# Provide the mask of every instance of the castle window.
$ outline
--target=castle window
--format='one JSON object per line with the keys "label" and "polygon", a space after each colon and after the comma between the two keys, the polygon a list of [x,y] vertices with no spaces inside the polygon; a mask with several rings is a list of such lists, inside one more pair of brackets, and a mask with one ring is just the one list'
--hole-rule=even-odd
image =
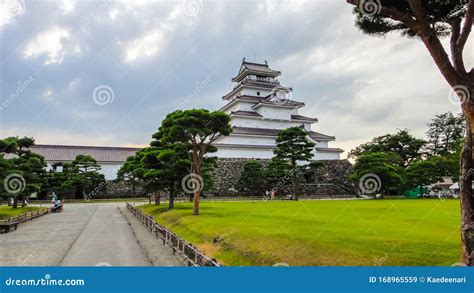
{"label": "castle window", "polygon": [[260,96],[260,92],[257,91],[257,96]]}

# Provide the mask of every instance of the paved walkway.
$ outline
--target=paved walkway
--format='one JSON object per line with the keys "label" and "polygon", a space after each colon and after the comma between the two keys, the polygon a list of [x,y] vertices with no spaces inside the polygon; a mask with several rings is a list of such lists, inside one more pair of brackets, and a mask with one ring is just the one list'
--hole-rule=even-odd
{"label": "paved walkway", "polygon": [[[115,204],[94,204],[66,204],[63,213],[50,214],[19,225],[18,230],[7,234],[0,234],[0,265],[15,266],[103,266],[149,266],[153,264],[142,249],[128,223]],[[171,255],[171,251],[163,251]],[[162,245],[157,241],[156,245]]]}

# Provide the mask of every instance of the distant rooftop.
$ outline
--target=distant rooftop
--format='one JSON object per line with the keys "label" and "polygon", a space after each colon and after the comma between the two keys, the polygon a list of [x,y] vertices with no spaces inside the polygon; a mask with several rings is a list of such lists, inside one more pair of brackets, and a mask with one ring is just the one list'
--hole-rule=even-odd
{"label": "distant rooftop", "polygon": [[30,150],[45,157],[45,161],[56,162],[72,161],[79,155],[89,155],[99,162],[108,162],[112,163],[117,162],[124,162],[129,156],[133,156],[141,148],[125,147],[116,147],[94,146],[84,146],[62,145],[47,145],[39,144],[31,147]]}

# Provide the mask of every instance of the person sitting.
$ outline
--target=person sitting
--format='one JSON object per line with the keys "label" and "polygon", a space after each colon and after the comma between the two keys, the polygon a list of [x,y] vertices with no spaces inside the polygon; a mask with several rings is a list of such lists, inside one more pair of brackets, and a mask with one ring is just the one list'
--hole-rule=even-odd
{"label": "person sitting", "polygon": [[63,208],[63,206],[62,202],[58,199],[54,202],[54,207],[52,209],[53,212],[61,212]]}

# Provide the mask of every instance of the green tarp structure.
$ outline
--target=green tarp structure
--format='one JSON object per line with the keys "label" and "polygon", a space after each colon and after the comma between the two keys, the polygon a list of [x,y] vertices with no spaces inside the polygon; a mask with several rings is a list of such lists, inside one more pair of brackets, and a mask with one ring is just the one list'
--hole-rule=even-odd
{"label": "green tarp structure", "polygon": [[424,193],[428,193],[428,188],[429,187],[425,186],[423,188],[423,193],[420,191],[420,187],[414,188],[415,189],[406,190],[403,195],[407,198],[418,198],[418,195],[420,195]]}

